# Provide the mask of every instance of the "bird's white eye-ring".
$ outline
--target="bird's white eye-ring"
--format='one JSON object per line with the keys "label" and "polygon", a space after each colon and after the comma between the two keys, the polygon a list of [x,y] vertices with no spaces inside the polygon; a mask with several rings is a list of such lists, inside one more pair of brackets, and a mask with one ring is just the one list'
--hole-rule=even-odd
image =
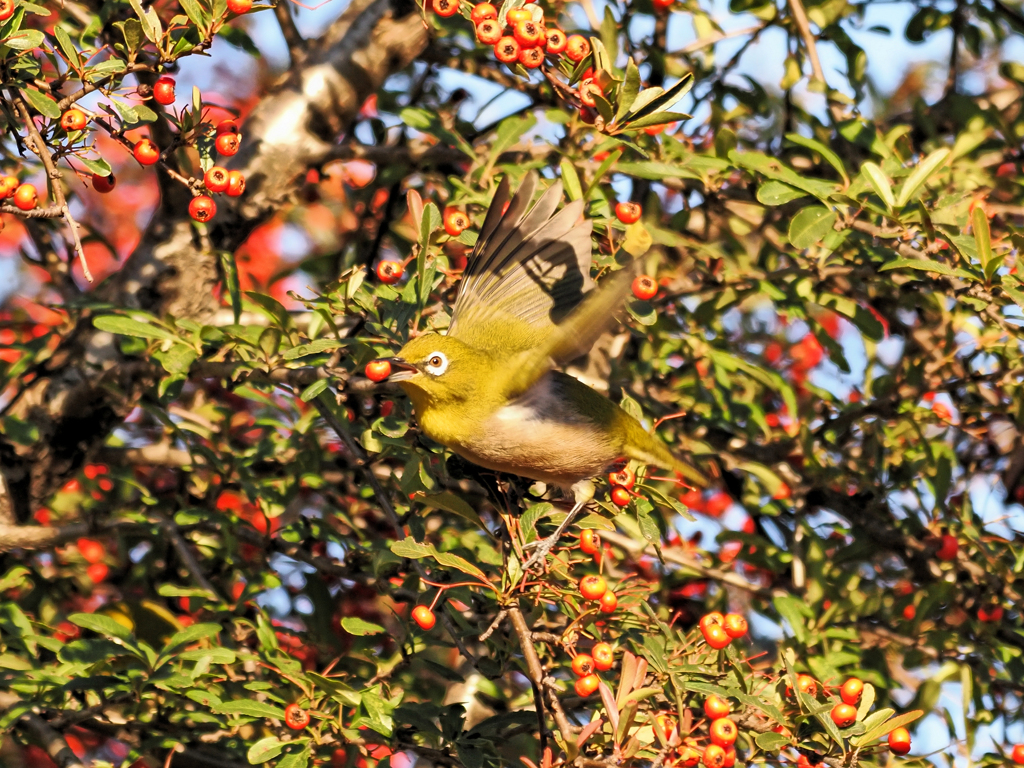
{"label": "bird's white eye-ring", "polygon": [[427,372],[435,376],[440,376],[447,370],[449,363],[448,359],[442,352],[433,352],[428,358],[425,367]]}

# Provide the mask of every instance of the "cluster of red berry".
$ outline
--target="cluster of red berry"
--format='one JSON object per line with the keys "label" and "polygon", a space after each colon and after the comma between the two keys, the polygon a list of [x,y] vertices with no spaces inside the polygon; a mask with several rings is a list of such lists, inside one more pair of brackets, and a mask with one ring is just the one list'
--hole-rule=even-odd
{"label": "cluster of red berry", "polygon": [[21,183],[17,177],[11,176],[5,176],[0,181],[0,201],[12,198],[15,206],[21,210],[32,210],[38,203],[38,194],[36,188],[31,183]]}
{"label": "cluster of red berry", "polygon": [[590,653],[577,653],[572,661],[571,667],[573,672],[577,677],[574,688],[578,696],[587,698],[599,689],[600,679],[596,672],[610,670],[614,664],[614,651],[611,645],[605,642],[599,642],[592,647]]}
{"label": "cluster of red berry", "polygon": [[[471,13],[471,19],[475,26],[477,39],[481,44],[493,46],[494,54],[497,60],[509,65],[518,63],[528,69],[533,69],[543,65],[546,55],[553,56],[565,55],[573,64],[582,61],[590,52],[590,43],[581,35],[567,35],[556,27],[547,28],[542,14],[535,14],[531,9],[524,7],[511,8],[506,13],[503,23],[495,6],[487,2],[475,4]],[[458,0],[433,0],[433,9],[439,16],[448,17],[457,13],[460,5]]]}

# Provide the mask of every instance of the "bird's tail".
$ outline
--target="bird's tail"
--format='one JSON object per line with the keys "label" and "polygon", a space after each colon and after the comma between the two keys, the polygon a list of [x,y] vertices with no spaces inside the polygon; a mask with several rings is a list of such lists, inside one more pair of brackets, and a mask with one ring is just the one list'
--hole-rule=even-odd
{"label": "bird's tail", "polygon": [[677,457],[656,437],[651,435],[638,426],[639,434],[631,435],[625,451],[627,456],[640,462],[678,473],[687,484],[699,488],[706,488],[712,484],[707,474],[688,462]]}

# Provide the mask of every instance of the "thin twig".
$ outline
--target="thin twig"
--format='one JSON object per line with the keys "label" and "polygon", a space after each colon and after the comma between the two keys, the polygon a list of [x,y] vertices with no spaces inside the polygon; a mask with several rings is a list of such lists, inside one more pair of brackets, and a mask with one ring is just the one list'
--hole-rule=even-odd
{"label": "thin twig", "polygon": [[[61,768],[84,768],[61,734],[50,726],[42,717],[29,710],[24,713],[15,721],[15,725],[22,725],[30,731],[40,743],[53,761]],[[10,693],[0,692],[0,712],[6,711],[22,703],[19,697]]]}
{"label": "thin twig", "polygon": [[89,283],[93,282],[93,278],[87,262],[77,230],[79,226],[70,212],[64,195],[62,175],[56,167],[45,142],[32,120],[28,107],[20,91],[11,91],[12,100],[25,123],[31,142],[34,146],[33,151],[38,156],[46,171],[55,200],[56,205],[71,231],[75,251],[83,270],[83,274]]}
{"label": "thin twig", "polygon": [[682,48],[667,54],[671,56],[687,55],[717,43],[723,40],[755,33],[760,31],[764,28],[764,24],[760,24],[724,32],[716,32],[707,37],[701,38],[688,44]]}
{"label": "thin twig", "polygon": [[[544,738],[543,713],[544,709],[542,692],[544,688],[545,674],[535,647],[532,640],[532,634],[518,605],[514,603],[508,607],[508,614],[518,638],[525,658],[530,679],[533,686],[538,709],[538,717],[541,721],[541,737]],[[553,708],[553,716],[563,739],[567,743],[572,743],[573,729],[560,705],[559,708]]]}
{"label": "thin twig", "polygon": [[222,602],[224,601],[213,586],[205,576],[201,568],[178,529],[172,521],[165,521],[160,524],[162,529],[169,538],[177,554],[197,585],[207,593],[211,600]]}
{"label": "thin twig", "polygon": [[291,65],[293,69],[301,65],[304,58],[304,50],[306,42],[299,31],[290,12],[290,3],[285,0],[279,0],[274,7],[274,12],[291,57]]}
{"label": "thin twig", "polygon": [[810,27],[807,15],[801,0],[788,0],[792,15],[809,56],[812,68],[813,78],[827,87],[827,82],[824,75],[816,47],[816,42]]}

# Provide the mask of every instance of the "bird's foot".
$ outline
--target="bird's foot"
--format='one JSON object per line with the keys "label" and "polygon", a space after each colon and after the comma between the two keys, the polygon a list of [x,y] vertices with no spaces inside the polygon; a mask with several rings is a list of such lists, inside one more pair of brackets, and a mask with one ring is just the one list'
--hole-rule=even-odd
{"label": "bird's foot", "polygon": [[539,563],[545,563],[547,557],[557,544],[561,537],[569,526],[580,509],[586,504],[588,500],[581,500],[576,503],[553,534],[539,541],[528,544],[524,548],[535,548],[534,552],[524,563],[522,567],[524,574],[528,572]]}

